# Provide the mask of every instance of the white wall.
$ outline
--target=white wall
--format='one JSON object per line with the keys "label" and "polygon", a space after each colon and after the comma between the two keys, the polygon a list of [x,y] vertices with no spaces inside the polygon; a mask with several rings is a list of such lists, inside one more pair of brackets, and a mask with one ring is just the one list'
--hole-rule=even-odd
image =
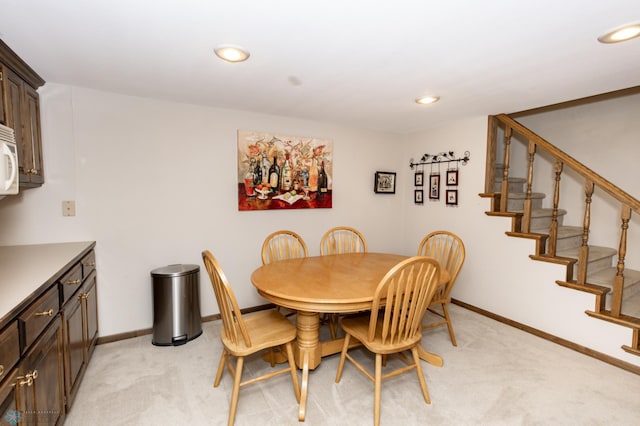
{"label": "white wall", "polygon": [[[217,256],[236,291],[241,306],[246,307],[263,303],[250,282],[250,272],[260,265],[260,248],[264,237],[273,231],[286,228],[299,232],[308,243],[311,253],[317,254],[321,235],[329,227],[345,224],[355,226],[365,234],[372,251],[402,251],[401,221],[397,219],[403,186],[396,195],[373,194],[373,178],[375,170],[398,170],[404,162],[396,153],[398,147],[388,143],[390,136],[309,121],[158,101],[47,83],[41,93],[46,185],[0,201],[0,245],[95,239],[99,277],[99,310],[100,334],[104,336],[152,327],[151,269],[173,263],[192,263],[201,265],[201,294],[203,315],[217,312],[208,278],[201,263],[200,251],[208,248]],[[237,129],[253,130],[332,139],[334,144],[333,209],[239,212],[237,205]],[[77,217],[62,217],[61,200],[77,200]]]}
{"label": "white wall", "polygon": [[[503,233],[511,228],[508,220],[485,216],[490,202],[477,196],[483,191],[487,116],[470,118],[446,127],[402,138],[311,121],[157,101],[64,86],[48,84],[41,90],[46,185],[0,201],[0,245],[77,240],[97,240],[100,334],[104,336],[151,327],[152,317],[150,269],[172,263],[200,263],[200,251],[208,247],[219,258],[244,308],[262,303],[249,281],[250,272],[260,264],[260,246],[264,237],[273,230],[287,228],[300,232],[315,255],[323,230],[342,223],[357,227],[366,235],[371,250],[414,254],[424,234],[436,229],[448,229],[462,236],[467,248],[467,259],[453,294],[455,298],[638,365],[640,361],[619,348],[631,341],[631,331],[586,317],[584,310],[593,308],[593,298],[557,286],[554,281],[564,276],[561,267],[529,260],[534,243],[508,237]],[[329,210],[238,212],[236,196],[236,129],[255,130],[332,139],[334,144],[334,207]],[[459,155],[468,150],[472,160],[459,171],[459,207],[446,207],[443,197],[438,203],[430,202],[426,192],[424,205],[413,204],[413,176],[408,159],[450,150]],[[393,195],[372,193],[375,170],[397,171],[397,193]],[[201,273],[202,314],[217,313],[207,277]],[[61,200],[77,200],[77,217],[61,217]]]}

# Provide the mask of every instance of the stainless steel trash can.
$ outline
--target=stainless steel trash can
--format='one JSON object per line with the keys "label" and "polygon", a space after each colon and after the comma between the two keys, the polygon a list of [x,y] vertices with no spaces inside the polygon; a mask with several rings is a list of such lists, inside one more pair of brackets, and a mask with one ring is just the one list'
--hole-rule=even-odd
{"label": "stainless steel trash can", "polygon": [[199,290],[199,265],[175,264],[151,270],[153,297],[153,329],[152,344],[160,346],[174,346],[184,344],[197,337],[202,333]]}

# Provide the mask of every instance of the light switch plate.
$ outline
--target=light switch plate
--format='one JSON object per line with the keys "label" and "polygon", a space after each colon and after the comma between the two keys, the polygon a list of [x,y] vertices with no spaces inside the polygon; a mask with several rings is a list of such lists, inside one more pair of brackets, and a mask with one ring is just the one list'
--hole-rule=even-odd
{"label": "light switch plate", "polygon": [[76,214],[76,210],[75,201],[63,201],[62,204],[62,210],[63,216],[75,216]]}

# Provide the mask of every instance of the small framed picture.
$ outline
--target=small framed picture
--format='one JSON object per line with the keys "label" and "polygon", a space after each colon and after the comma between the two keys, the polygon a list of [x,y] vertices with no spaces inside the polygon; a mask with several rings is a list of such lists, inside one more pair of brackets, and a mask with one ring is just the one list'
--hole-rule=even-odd
{"label": "small framed picture", "polygon": [[416,172],[414,176],[414,186],[423,186],[423,181],[424,173],[422,172]]}
{"label": "small framed picture", "polygon": [[450,189],[446,190],[446,205],[458,205],[458,190],[448,190]]}
{"label": "small framed picture", "polygon": [[441,197],[439,197],[440,193],[440,174],[438,173],[434,173],[430,175],[429,190],[429,198],[433,200],[437,200]]}
{"label": "small framed picture", "polygon": [[393,194],[395,193],[396,179],[396,172],[389,172],[377,171],[376,173],[375,171],[374,190],[375,193],[388,193]]}
{"label": "small framed picture", "polygon": [[419,190],[414,190],[414,203],[417,204],[423,204],[423,190],[421,189]]}
{"label": "small framed picture", "polygon": [[447,186],[457,186],[458,184],[458,171],[457,169],[453,169],[451,170],[447,170],[446,175],[446,182]]}

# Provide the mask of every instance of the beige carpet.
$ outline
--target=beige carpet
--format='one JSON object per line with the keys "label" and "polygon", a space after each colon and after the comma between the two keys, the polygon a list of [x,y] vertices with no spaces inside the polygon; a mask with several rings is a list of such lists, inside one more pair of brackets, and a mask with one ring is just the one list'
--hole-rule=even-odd
{"label": "beige carpet", "polygon": [[[423,347],[444,357],[445,365],[439,368],[423,363],[432,404],[424,404],[415,372],[383,381],[381,424],[389,425],[640,425],[640,377],[479,315],[457,306],[451,308],[459,347],[452,347],[445,328],[424,331]],[[156,347],[151,344],[150,335],[97,347],[67,421],[66,426],[108,425],[226,425],[232,381],[227,371],[219,388],[212,387],[221,348],[218,337],[219,321],[203,324],[203,335],[185,345],[177,347]],[[338,355],[324,358],[321,365],[310,374],[309,397],[306,425],[368,425],[373,423],[373,384],[347,362],[340,384],[334,382],[338,359]],[[297,425],[297,407],[289,375],[241,388],[236,425]],[[245,375],[269,368],[260,358],[253,358],[245,364]],[[374,360],[361,350],[357,355],[372,365]]]}

